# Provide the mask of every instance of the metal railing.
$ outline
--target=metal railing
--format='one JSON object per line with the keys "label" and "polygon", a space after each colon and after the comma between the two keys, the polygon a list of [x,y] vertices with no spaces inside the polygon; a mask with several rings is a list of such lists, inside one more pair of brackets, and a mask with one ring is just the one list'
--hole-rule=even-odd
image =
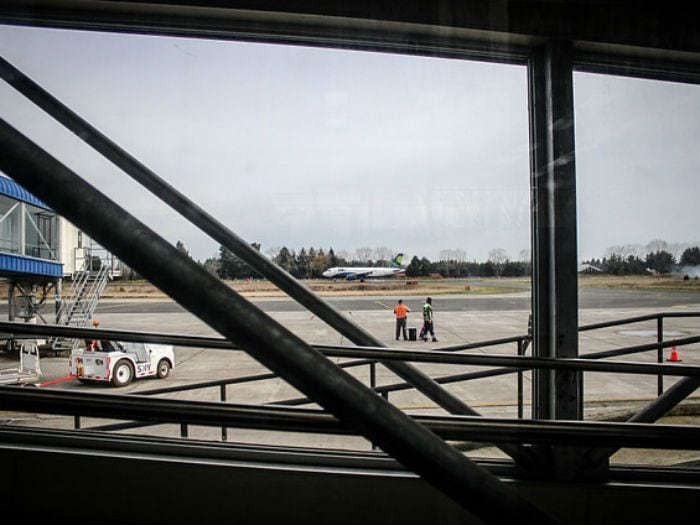
{"label": "metal railing", "polygon": [[[523,335],[439,348],[429,351],[417,351],[379,347],[366,347],[320,344],[312,346],[328,357],[353,359],[338,364],[343,369],[368,366],[369,387],[388,401],[390,393],[413,389],[412,385],[405,383],[376,385],[376,367],[380,362],[393,361],[464,366],[497,367],[487,370],[473,371],[433,378],[438,384],[448,384],[515,373],[518,377],[516,390],[517,419],[522,420],[524,411],[523,373],[533,369],[568,370],[650,375],[655,375],[662,379],[666,376],[679,376],[695,379],[700,378],[700,366],[677,363],[663,364],[663,352],[666,348],[679,347],[700,343],[700,335],[664,340],[663,328],[665,318],[700,318],[700,312],[663,312],[582,326],[579,332],[583,332],[651,321],[661,330],[655,343],[629,346],[586,354],[577,359],[528,358],[525,353],[530,341],[530,335]],[[209,349],[241,350],[226,339],[161,333],[90,329],[77,329],[55,326],[0,323],[0,330],[15,338],[32,337],[41,334],[58,334],[79,338],[97,337],[101,339],[168,344]],[[218,387],[220,403],[228,402],[227,386],[279,379],[277,374],[270,372],[240,377],[166,387],[140,392],[138,396],[152,396]],[[600,360],[612,357],[637,354],[655,350],[661,357],[656,364]],[[466,350],[482,349],[505,344],[516,344],[516,356],[496,354],[462,354]],[[92,430],[122,430],[144,426],[144,422],[127,422],[96,427]],[[269,407],[295,406],[312,403],[307,397],[265,403]],[[182,422],[181,437],[188,437],[187,422]],[[221,426],[222,441],[227,441],[227,427]],[[80,414],[75,414],[75,428],[81,428]],[[664,393],[658,390],[657,397]]]}
{"label": "metal railing", "polygon": [[[155,399],[146,396],[128,395],[109,395],[51,390],[40,390],[5,386],[0,388],[0,400],[6,409],[68,415],[80,413],[90,417],[136,419],[157,424],[174,424],[341,435],[357,435],[355,430],[323,410],[264,406],[169,399]],[[700,450],[700,427],[683,427],[676,425],[653,425],[629,423],[559,421],[526,421],[468,416],[438,416],[416,415],[411,417],[444,439],[452,441],[471,439],[494,443],[565,444],[579,446],[651,448],[656,449]]]}
{"label": "metal railing", "polygon": [[110,279],[121,276],[122,274],[122,267],[121,262],[114,254],[103,248],[95,245],[91,245],[86,247],[74,248],[74,263],[77,274],[83,271],[89,271],[93,272],[106,271]]}
{"label": "metal railing", "polygon": [[[56,316],[56,323],[62,325],[80,327],[88,326],[102,294],[110,277],[110,267],[102,264],[92,266],[94,261],[92,257],[82,261],[82,270],[75,273],[71,289],[72,293],[67,301],[62,302]],[[56,356],[60,351],[71,351],[78,347],[79,339],[58,337],[52,340],[52,348]]]}

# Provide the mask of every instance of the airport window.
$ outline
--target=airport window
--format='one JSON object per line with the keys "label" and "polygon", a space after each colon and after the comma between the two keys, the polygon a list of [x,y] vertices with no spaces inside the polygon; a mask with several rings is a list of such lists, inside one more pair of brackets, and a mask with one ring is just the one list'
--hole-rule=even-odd
{"label": "airport window", "polygon": [[25,241],[24,254],[30,256],[43,259],[56,260],[58,256],[56,252],[57,246],[57,219],[55,213],[26,204]]}
{"label": "airport window", "polygon": [[[608,321],[670,313],[639,322],[580,332],[580,352],[586,354],[683,338],[696,332],[697,318],[672,316],[697,304],[700,261],[693,257],[700,247],[697,175],[700,171],[700,157],[697,143],[700,136],[700,86],[580,72],[575,74],[576,168],[577,176],[579,263],[580,327]],[[661,379],[654,376],[614,375],[615,392],[609,392],[610,374],[586,373],[584,388],[587,412],[601,414],[600,406],[641,407],[680,379],[672,376]],[[628,358],[645,362],[668,363],[692,355],[694,345],[651,350]],[[623,463],[631,458],[623,452],[612,460]],[[657,457],[650,455],[648,461],[659,461]],[[685,403],[693,403],[697,398],[692,396]]]}
{"label": "airport window", "polygon": [[[4,56],[133,155],[295,276],[325,291],[324,270],[336,264],[345,275],[332,284],[345,301],[338,308],[351,312],[353,319],[388,344],[395,344],[393,306],[381,297],[402,295],[411,310],[408,329],[420,330],[425,296],[433,295],[436,339],[444,346],[526,334],[530,309],[530,194],[526,66],[520,65],[361,51],[177,38],[3,27]],[[8,108],[5,117],[79,174],[191,256],[227,280],[236,282],[257,277],[141,188],[44,115],[26,120],[36,110],[24,100]],[[342,343],[346,339],[317,319],[296,311],[279,315],[281,321],[313,343]],[[46,258],[56,246],[55,223],[33,214],[27,229],[27,247]],[[370,278],[354,275],[356,267],[391,267],[398,252],[405,276]],[[515,415],[515,377],[499,394],[510,408],[493,413]],[[424,398],[414,392],[398,392],[395,403],[422,408]],[[470,399],[475,395],[474,382],[448,386],[459,398]],[[420,365],[433,375],[451,375],[450,366]],[[101,315],[103,329],[124,322],[124,317]],[[377,380],[389,384],[399,380],[386,370]],[[515,356],[516,343],[493,350]],[[267,291],[262,281],[243,290],[258,288]],[[194,322],[192,331],[210,332]],[[369,300],[351,302],[358,294]],[[283,389],[284,396],[293,396],[292,389]]]}
{"label": "airport window", "polygon": [[4,195],[0,195],[0,251],[15,254],[20,252],[20,237],[21,203]]}

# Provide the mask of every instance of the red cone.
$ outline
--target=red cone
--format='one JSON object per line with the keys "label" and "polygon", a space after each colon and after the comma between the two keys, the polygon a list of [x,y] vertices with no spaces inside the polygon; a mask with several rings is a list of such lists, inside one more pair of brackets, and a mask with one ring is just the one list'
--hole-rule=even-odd
{"label": "red cone", "polygon": [[681,360],[678,352],[675,346],[672,349],[669,360],[671,362],[680,362]]}

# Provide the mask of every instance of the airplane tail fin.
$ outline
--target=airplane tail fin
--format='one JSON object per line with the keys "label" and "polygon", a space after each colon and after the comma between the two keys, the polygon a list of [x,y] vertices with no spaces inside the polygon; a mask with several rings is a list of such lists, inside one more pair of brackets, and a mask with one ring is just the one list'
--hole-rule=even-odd
{"label": "airplane tail fin", "polygon": [[401,265],[404,255],[403,253],[399,253],[392,259],[391,263],[391,267],[401,267]]}

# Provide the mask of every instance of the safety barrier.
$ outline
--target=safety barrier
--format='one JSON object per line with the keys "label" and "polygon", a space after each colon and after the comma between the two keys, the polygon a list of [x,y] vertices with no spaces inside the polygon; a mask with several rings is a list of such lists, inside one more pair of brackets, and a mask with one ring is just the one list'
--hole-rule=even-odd
{"label": "safety barrier", "polygon": [[[657,375],[661,387],[665,376],[681,376],[700,381],[700,366],[672,362],[664,364],[664,349],[682,347],[700,342],[700,336],[664,339],[664,318],[700,318],[700,312],[662,312],[652,314],[580,326],[579,332],[584,332],[632,324],[654,321],[658,330],[656,342],[585,354],[576,359],[551,359],[527,357],[525,353],[531,341],[530,334],[438,348],[429,351],[320,344],[312,346],[329,357],[353,359],[337,365],[345,369],[363,366],[369,367],[369,386],[388,401],[390,393],[408,390],[414,387],[407,383],[376,385],[376,366],[383,361],[400,361],[439,364],[497,367],[487,370],[474,371],[433,378],[436,382],[443,385],[483,378],[517,373],[517,418],[522,421],[524,413],[524,400],[523,375],[525,371],[535,369],[566,370]],[[77,329],[60,326],[0,323],[0,331],[16,339],[41,335],[60,335],[80,338],[93,337],[109,340],[145,342],[237,351],[241,350],[225,339],[160,333],[93,329]],[[139,396],[152,396],[211,388],[219,388],[219,402],[228,403],[227,386],[279,379],[277,374],[271,372],[240,377],[195,383],[187,385],[171,386],[140,392]],[[606,358],[650,352],[657,351],[657,364],[601,361]],[[460,352],[504,345],[516,344],[516,356],[496,354],[465,354]],[[159,423],[135,421],[92,427],[92,430],[113,431],[129,429]],[[311,403],[308,398],[297,398],[266,403],[275,407],[296,406]],[[181,422],[181,437],[188,437],[188,422]],[[221,441],[228,440],[227,426],[221,426]],[[74,428],[81,428],[81,414],[74,416]],[[658,388],[657,397],[663,395],[663,388]]]}

